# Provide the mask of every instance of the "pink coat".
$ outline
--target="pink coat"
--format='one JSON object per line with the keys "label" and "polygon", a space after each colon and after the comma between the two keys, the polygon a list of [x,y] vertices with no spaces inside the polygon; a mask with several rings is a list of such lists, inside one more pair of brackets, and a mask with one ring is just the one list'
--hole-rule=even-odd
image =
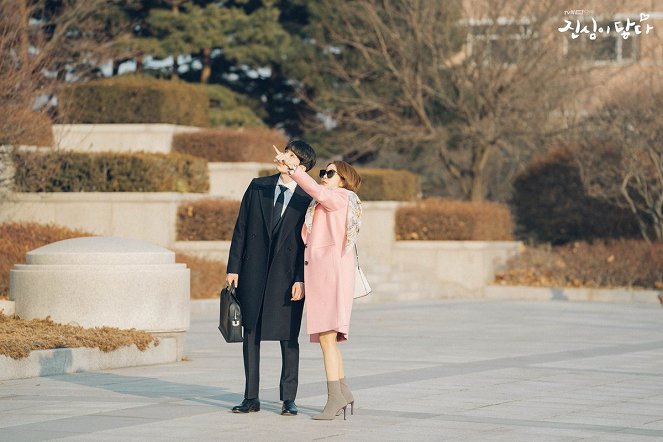
{"label": "pink coat", "polygon": [[315,200],[310,204],[316,204],[310,234],[305,223],[302,229],[302,236],[305,244],[304,259],[305,302],[307,323],[307,329],[311,342],[319,342],[319,333],[333,330],[337,331],[337,341],[347,341],[353,300],[355,275],[355,259],[353,249],[345,251],[347,216],[349,204],[348,190],[342,188],[332,189],[324,188],[299,167],[291,177]]}

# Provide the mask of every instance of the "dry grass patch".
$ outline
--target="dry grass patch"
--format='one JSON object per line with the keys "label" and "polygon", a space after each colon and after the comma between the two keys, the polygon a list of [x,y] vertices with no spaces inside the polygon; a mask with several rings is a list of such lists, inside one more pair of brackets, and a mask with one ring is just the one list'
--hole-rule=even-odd
{"label": "dry grass patch", "polygon": [[15,359],[25,358],[34,350],[38,350],[62,348],[76,348],[80,347],[97,348],[105,352],[109,352],[125,346],[135,345],[139,350],[144,351],[152,344],[156,347],[159,343],[158,339],[146,332],[133,329],[128,330],[109,327],[84,328],[79,326],[54,323],[50,318],[43,319],[23,320],[15,316],[8,316],[0,313],[0,354]]}
{"label": "dry grass patch", "polygon": [[552,287],[578,287],[611,288],[621,287],[651,289],[663,289],[663,243],[649,244],[641,240],[616,240],[618,241],[589,243],[580,242],[554,247],[547,246],[529,247],[521,254],[509,260],[506,271],[497,273],[495,282],[502,285],[518,285]]}

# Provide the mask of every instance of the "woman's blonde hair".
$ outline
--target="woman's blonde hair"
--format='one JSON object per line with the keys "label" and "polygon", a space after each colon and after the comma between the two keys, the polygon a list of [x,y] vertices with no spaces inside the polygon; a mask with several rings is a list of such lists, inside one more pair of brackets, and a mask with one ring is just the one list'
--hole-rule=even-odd
{"label": "woman's blonde hair", "polygon": [[337,170],[337,172],[342,181],[343,187],[354,192],[356,192],[360,186],[362,179],[358,172],[351,165],[344,161],[333,161],[328,164],[327,167],[332,164],[334,164]]}

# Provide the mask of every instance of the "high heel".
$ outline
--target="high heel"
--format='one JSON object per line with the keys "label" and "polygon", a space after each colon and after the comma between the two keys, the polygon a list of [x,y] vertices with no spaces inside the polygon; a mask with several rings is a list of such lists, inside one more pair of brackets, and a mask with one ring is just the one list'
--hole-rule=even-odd
{"label": "high heel", "polygon": [[341,394],[340,383],[339,381],[327,381],[328,393],[328,398],[322,413],[317,415],[312,416],[312,419],[317,420],[332,420],[343,411],[344,419],[346,421],[346,411],[348,403]]}
{"label": "high heel", "polygon": [[351,415],[353,415],[354,411],[354,398],[347,384],[345,376],[339,380],[341,388],[341,392],[348,405],[350,405],[351,411]]}

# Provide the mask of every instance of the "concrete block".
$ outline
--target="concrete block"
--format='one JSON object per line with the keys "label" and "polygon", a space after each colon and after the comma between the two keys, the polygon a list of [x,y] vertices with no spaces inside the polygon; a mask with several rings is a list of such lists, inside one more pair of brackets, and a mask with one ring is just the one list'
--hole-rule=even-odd
{"label": "concrete block", "polygon": [[15,300],[16,314],[25,319],[42,318],[49,316],[57,323],[75,323],[84,327],[111,326],[122,328],[133,328],[155,332],[185,332],[189,325],[190,274],[185,265],[175,263],[175,254],[167,249],[141,241],[112,237],[88,237],[59,241],[29,252],[26,257],[26,264],[15,265],[10,274],[10,299]]}
{"label": "concrete block", "polygon": [[177,241],[172,245],[171,249],[176,252],[189,254],[201,258],[220,261],[227,264],[231,242],[229,241]]}
{"label": "concrete block", "polygon": [[4,314],[5,315],[10,316],[15,314],[15,303],[14,301],[6,300],[0,300],[0,312]]}
{"label": "concrete block", "polygon": [[232,163],[210,162],[208,165],[210,184],[209,195],[232,200],[241,200],[243,195],[253,178],[259,177],[260,171],[266,169],[276,171],[273,163],[257,163],[253,162],[239,163]]}
{"label": "concrete block", "polygon": [[518,253],[521,247],[521,242],[503,241],[396,241],[393,246],[389,258],[394,266],[401,271],[419,275],[423,275],[440,283],[455,283],[469,291],[479,291],[487,284],[492,282],[496,270],[505,263],[508,258]]}
{"label": "concrete block", "polygon": [[171,151],[172,138],[174,134],[199,131],[197,127],[168,124],[73,124],[61,125],[57,124],[52,127],[56,147],[85,152],[100,152],[104,151],[125,152],[136,152],[140,151],[156,153],[167,153]]}
{"label": "concrete block", "polygon": [[589,302],[622,303],[655,304],[654,305],[660,304],[658,297],[662,292],[655,290],[628,290],[623,288],[615,289],[581,288],[562,288],[523,286],[488,285],[483,290],[483,297],[487,299],[518,300],[539,300]]}
{"label": "concrete block", "polygon": [[0,222],[16,221],[25,222],[51,223],[84,230],[96,234],[110,236],[117,236],[147,241],[168,248],[176,239],[176,220],[177,208],[181,202],[203,198],[205,194],[185,194],[169,192],[150,193],[132,192],[81,192],[73,193],[58,192],[54,193],[13,193],[0,203]]}
{"label": "concrete block", "polygon": [[394,240],[395,212],[400,207],[410,203],[406,203],[393,201],[369,201],[362,204],[362,225],[358,241],[358,246],[361,254],[377,256],[389,256]]}
{"label": "concrete block", "polygon": [[95,371],[99,370],[176,362],[178,358],[178,343],[176,338],[161,337],[157,346],[153,345],[143,351],[132,345],[109,352],[104,352],[95,348],[66,348],[32,351],[28,357],[16,360],[5,356],[0,355],[0,380],[17,379],[65,374],[86,371]]}

